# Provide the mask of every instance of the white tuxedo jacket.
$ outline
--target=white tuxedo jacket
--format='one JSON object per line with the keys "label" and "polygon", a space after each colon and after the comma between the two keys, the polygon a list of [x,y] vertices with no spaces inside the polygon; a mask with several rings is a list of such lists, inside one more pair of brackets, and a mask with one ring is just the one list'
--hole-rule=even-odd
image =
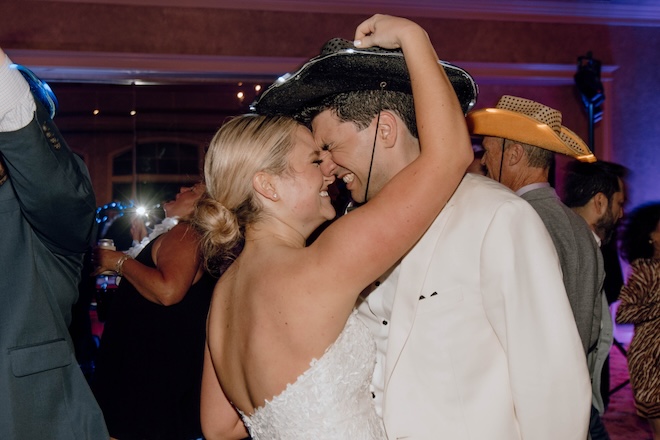
{"label": "white tuxedo jacket", "polygon": [[[526,202],[498,183],[484,177],[468,174],[429,230],[394,270],[398,280],[395,284],[380,281],[370,295],[383,295],[383,289],[395,289],[385,364],[383,418],[389,439],[492,440],[586,440],[591,400],[591,389],[585,356],[564,287],[558,258],[549,234],[534,209]],[[371,328],[385,324],[371,313],[366,301],[359,306],[360,315]]]}

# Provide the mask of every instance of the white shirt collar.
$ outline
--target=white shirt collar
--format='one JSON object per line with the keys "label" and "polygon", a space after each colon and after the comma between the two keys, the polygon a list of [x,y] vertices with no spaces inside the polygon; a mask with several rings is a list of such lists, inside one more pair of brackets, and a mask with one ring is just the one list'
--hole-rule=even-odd
{"label": "white shirt collar", "polygon": [[528,192],[536,189],[550,187],[550,184],[547,182],[536,182],[538,183],[533,183],[522,187],[518,189],[515,193],[516,195],[521,196],[526,193]]}

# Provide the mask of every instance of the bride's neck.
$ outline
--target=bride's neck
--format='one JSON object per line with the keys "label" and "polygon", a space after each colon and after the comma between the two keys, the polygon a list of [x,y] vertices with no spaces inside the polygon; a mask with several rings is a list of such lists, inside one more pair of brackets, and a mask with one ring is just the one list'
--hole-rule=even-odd
{"label": "bride's neck", "polygon": [[245,233],[245,242],[268,242],[284,244],[291,247],[298,248],[306,247],[306,238],[298,231],[294,228],[280,220],[271,218],[247,227]]}

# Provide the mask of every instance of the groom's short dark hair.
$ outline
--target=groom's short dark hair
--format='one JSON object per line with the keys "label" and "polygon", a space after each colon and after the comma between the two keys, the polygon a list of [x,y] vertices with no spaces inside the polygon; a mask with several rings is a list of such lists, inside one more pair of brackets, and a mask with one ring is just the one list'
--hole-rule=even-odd
{"label": "groom's short dark hair", "polygon": [[393,112],[401,118],[412,135],[418,138],[413,98],[411,94],[386,90],[366,90],[362,91],[354,91],[332,95],[323,99],[319,104],[307,106],[295,117],[310,128],[313,119],[320,113],[326,110],[331,110],[341,121],[352,122],[360,129],[366,129],[381,110],[388,110]]}

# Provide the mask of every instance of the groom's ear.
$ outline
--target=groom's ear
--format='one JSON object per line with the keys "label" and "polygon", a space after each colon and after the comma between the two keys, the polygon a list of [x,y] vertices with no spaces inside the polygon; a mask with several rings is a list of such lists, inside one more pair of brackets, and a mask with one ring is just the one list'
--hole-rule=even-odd
{"label": "groom's ear", "polygon": [[379,143],[386,148],[389,148],[395,145],[397,137],[397,128],[399,122],[392,112],[384,109],[380,114],[380,119],[378,123],[378,139]]}

